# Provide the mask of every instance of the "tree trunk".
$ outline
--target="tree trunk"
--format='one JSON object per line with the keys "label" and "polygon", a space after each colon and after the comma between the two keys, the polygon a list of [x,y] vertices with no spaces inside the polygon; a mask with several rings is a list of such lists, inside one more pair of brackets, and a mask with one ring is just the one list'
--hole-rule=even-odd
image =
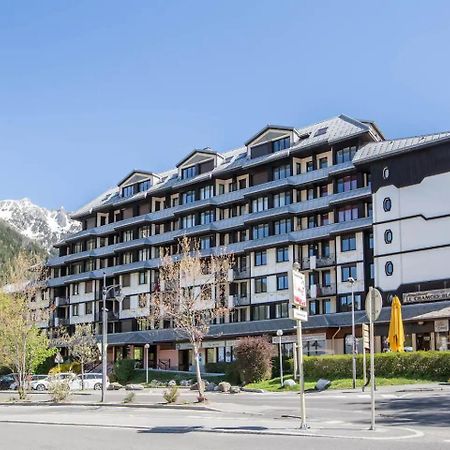
{"label": "tree trunk", "polygon": [[83,391],[84,389],[84,362],[82,362],[80,363],[81,369],[81,387]]}
{"label": "tree trunk", "polygon": [[202,377],[201,378],[200,363],[199,358],[200,354],[198,346],[194,343],[194,349],[195,365],[198,390],[198,400],[199,402],[203,402],[207,399],[206,398],[204,394],[204,387]]}

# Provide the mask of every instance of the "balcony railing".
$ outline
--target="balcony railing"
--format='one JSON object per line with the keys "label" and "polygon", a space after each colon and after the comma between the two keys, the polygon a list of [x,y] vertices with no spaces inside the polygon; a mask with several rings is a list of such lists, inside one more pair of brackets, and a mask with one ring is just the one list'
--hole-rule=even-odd
{"label": "balcony railing", "polygon": [[[336,256],[333,254],[329,254],[331,255],[325,256],[306,257],[302,259],[302,269],[313,269],[323,267],[327,267],[335,264],[336,262]],[[315,264],[314,262],[315,259]]]}
{"label": "balcony railing", "polygon": [[240,296],[239,294],[235,294],[234,296],[233,294],[233,306],[236,307],[242,306],[246,306],[250,304],[250,298],[246,296]]}
{"label": "balcony railing", "polygon": [[58,296],[56,297],[55,298],[55,304],[57,307],[62,306],[68,305],[69,303],[69,297],[66,297]]}
{"label": "balcony railing", "polygon": [[307,293],[308,297],[313,298],[328,296],[335,295],[337,291],[336,290],[336,284],[332,283],[332,284],[326,286],[316,285],[312,285],[307,289]]}
{"label": "balcony railing", "polygon": [[235,280],[240,279],[244,279],[249,277],[250,273],[248,268],[244,267],[245,268],[237,268],[233,269],[233,275]]}

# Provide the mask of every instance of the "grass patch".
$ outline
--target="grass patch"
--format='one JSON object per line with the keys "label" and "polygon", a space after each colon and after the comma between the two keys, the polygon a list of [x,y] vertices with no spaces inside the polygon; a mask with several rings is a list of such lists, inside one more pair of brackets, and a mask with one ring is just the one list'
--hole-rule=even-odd
{"label": "grass patch", "polygon": [[[270,392],[297,391],[299,390],[299,385],[291,387],[280,387],[280,378],[276,378],[257,383],[252,383],[245,386],[251,388],[263,389]],[[376,386],[388,386],[412,384],[430,383],[433,380],[416,379],[406,378],[404,377],[390,378],[376,377]],[[352,379],[350,378],[332,380],[330,389],[352,389]],[[305,380],[305,389],[313,389],[317,380]],[[362,388],[363,384],[363,380],[357,379],[357,387]],[[292,379],[292,376],[287,376],[283,379]]]}

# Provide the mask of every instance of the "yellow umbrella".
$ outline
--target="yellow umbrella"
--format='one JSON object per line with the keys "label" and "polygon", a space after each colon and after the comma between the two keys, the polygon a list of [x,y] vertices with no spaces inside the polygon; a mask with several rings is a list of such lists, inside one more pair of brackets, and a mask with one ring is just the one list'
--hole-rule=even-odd
{"label": "yellow umbrella", "polygon": [[402,319],[401,304],[399,299],[396,295],[392,300],[391,315],[388,339],[390,350],[394,352],[404,352],[404,343],[405,339],[403,323]]}

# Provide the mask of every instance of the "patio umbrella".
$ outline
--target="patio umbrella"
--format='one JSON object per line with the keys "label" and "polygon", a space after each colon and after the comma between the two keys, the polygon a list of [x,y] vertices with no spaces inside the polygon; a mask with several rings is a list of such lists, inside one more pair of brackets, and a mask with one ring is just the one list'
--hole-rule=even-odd
{"label": "patio umbrella", "polygon": [[389,328],[389,332],[388,339],[390,350],[394,352],[404,352],[404,342],[405,340],[403,323],[402,319],[401,304],[399,299],[396,295],[393,299],[391,309],[391,316]]}

